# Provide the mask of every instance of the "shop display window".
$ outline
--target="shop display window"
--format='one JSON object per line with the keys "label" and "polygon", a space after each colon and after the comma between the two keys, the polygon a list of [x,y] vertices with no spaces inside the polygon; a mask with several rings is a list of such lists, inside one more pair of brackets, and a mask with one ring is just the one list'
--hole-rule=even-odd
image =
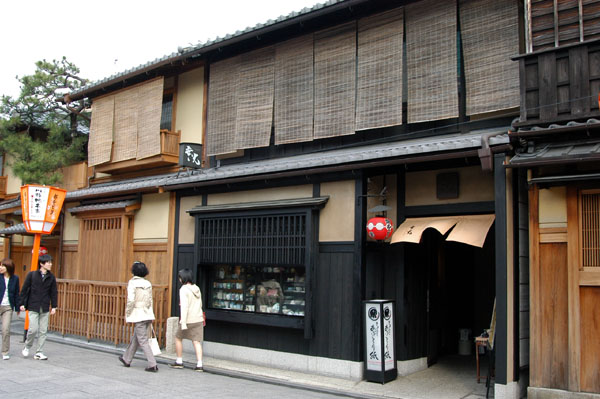
{"label": "shop display window", "polygon": [[231,265],[213,265],[208,267],[209,303],[208,308],[258,313],[266,313],[293,316],[305,316],[305,266],[253,266]]}

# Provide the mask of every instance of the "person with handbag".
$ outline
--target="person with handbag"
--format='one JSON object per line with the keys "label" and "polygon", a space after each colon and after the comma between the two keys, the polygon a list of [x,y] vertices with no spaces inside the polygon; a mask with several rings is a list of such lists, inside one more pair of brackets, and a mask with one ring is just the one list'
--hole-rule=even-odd
{"label": "person with handbag", "polygon": [[51,273],[52,263],[52,257],[48,254],[39,255],[38,262],[38,270],[34,270],[29,272],[26,277],[22,289],[19,301],[21,311],[29,310],[29,327],[24,347],[22,351],[23,357],[28,357],[34,340],[38,334],[37,349],[33,359],[37,360],[47,360],[48,358],[43,352],[43,348],[45,343],[50,315],[54,315],[58,306],[57,301],[58,293],[56,280],[55,276]]}
{"label": "person with handbag", "polygon": [[2,274],[4,278],[0,278],[0,317],[2,324],[2,356],[3,360],[9,360],[10,358],[9,352],[10,348],[10,327],[13,311],[20,313],[18,305],[19,289],[20,285],[18,276],[14,274],[15,269],[13,261],[9,258],[5,258],[0,263],[0,274]]}
{"label": "person with handbag", "polygon": [[179,369],[183,368],[183,361],[182,357],[183,349],[183,339],[191,339],[195,350],[197,361],[194,371],[203,372],[202,349],[204,321],[201,292],[198,286],[193,283],[193,275],[191,269],[184,269],[178,272],[178,280],[182,285],[179,292],[180,298],[180,321],[175,336],[176,359],[174,363],[169,364],[170,367]]}
{"label": "person with handbag", "polygon": [[129,345],[123,354],[118,358],[125,367],[129,367],[138,348],[141,347],[148,361],[148,365],[144,370],[150,372],[158,372],[158,367],[149,343],[149,334],[151,330],[152,322],[155,318],[153,311],[152,286],[150,282],[145,278],[149,273],[148,269],[144,263],[135,261],[133,264],[131,270],[133,277],[129,280],[127,288],[126,317],[126,322],[130,323],[134,323],[134,331]]}

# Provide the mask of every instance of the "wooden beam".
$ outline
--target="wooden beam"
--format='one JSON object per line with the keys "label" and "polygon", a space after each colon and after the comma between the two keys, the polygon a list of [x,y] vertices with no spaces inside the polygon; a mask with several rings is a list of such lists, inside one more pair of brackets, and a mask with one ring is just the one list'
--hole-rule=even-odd
{"label": "wooden beam", "polygon": [[580,223],[578,213],[578,189],[570,184],[567,188],[567,235],[568,271],[567,275],[568,281],[568,344],[569,348],[568,369],[568,382],[569,390],[575,392],[579,391],[580,383],[580,369],[581,351],[580,328],[581,324],[580,317],[580,301],[579,278],[580,263],[579,254],[579,229]]}
{"label": "wooden beam", "polygon": [[530,385],[533,387],[540,387],[541,379],[540,371],[541,367],[541,354],[540,350],[541,328],[540,322],[541,302],[540,294],[539,245],[539,190],[536,184],[529,190],[529,219],[530,247],[529,251],[530,271]]}

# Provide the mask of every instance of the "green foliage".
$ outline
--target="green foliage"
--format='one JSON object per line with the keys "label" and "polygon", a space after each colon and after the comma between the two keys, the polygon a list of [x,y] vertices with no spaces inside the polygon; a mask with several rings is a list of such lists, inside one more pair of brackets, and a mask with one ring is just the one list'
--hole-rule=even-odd
{"label": "green foliage", "polygon": [[0,151],[9,154],[12,160],[9,165],[13,171],[25,184],[32,183],[51,185],[60,182],[62,178],[59,169],[77,162],[85,160],[89,127],[89,116],[84,113],[85,105],[83,101],[67,103],[59,101],[66,93],[70,93],[82,87],[87,81],[79,77],[79,69],[64,58],[50,62],[44,60],[36,62],[36,72],[32,75],[17,78],[21,84],[21,93],[17,99],[4,95],[0,104]]}

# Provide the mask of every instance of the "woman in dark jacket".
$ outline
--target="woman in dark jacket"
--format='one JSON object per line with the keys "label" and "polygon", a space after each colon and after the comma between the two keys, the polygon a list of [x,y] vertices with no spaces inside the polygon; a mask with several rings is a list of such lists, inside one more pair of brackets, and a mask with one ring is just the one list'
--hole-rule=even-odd
{"label": "woman in dark jacket", "polygon": [[14,275],[14,264],[12,260],[7,257],[0,262],[0,272],[3,276],[0,280],[0,317],[2,324],[2,356],[3,360],[8,360],[10,357],[9,353],[10,345],[10,327],[13,311],[19,312],[18,308],[19,286],[19,279],[17,275]]}

